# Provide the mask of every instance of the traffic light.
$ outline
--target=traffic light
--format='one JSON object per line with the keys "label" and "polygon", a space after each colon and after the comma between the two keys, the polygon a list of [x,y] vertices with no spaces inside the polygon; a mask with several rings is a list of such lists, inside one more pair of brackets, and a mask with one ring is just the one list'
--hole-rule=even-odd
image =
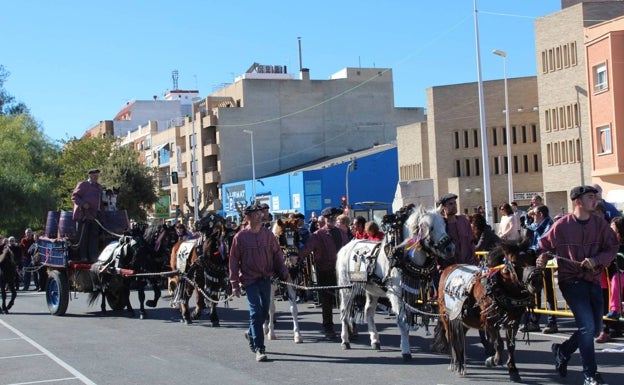
{"label": "traffic light", "polygon": [[178,172],[175,172],[175,171],[171,173],[171,180],[172,184],[178,184]]}
{"label": "traffic light", "polygon": [[345,196],[342,196],[341,201],[341,206],[340,206],[343,210],[347,208],[347,200]]}
{"label": "traffic light", "polygon": [[357,168],[357,160],[353,160],[352,164],[353,164],[352,168],[354,172]]}

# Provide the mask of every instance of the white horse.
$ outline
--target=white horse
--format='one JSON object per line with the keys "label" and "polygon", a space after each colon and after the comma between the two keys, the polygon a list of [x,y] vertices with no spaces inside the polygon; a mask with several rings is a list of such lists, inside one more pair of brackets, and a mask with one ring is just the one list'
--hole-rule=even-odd
{"label": "white horse", "polygon": [[375,311],[379,297],[388,297],[393,312],[397,315],[397,324],[401,333],[401,345],[404,362],[412,358],[409,340],[409,327],[404,293],[413,295],[419,290],[406,283],[414,281],[407,279],[407,275],[420,275],[424,270],[434,268],[436,258],[448,259],[454,255],[455,247],[447,233],[443,217],[434,210],[425,210],[421,207],[409,206],[383,218],[386,235],[382,243],[365,240],[353,240],[339,250],[336,267],[338,286],[353,286],[349,289],[340,290],[340,303],[342,327],[341,337],[343,349],[350,349],[349,336],[349,319],[353,313],[355,296],[366,294],[364,313],[367,324],[372,348],[379,351],[381,345],[374,320]]}
{"label": "white horse", "polygon": [[[299,238],[298,228],[296,219],[288,218],[290,219],[278,219],[274,225],[272,230],[284,252],[285,261],[289,271],[290,278],[288,284],[286,284],[286,291],[290,305],[290,311],[292,316],[294,340],[295,343],[302,343],[303,339],[299,330],[298,317],[297,296],[295,288],[291,284],[298,281],[297,277],[302,273],[302,263],[298,262]],[[264,322],[263,329],[268,340],[276,340],[275,329],[275,293],[277,289],[277,285],[273,283],[271,289],[271,303],[269,309],[269,318]]]}

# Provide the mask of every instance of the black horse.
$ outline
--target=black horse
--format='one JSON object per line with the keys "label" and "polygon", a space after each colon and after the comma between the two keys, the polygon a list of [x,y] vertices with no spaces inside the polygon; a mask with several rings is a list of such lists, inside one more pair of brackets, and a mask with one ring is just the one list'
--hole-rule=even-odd
{"label": "black horse", "polygon": [[[0,254],[0,289],[2,297],[2,306],[1,311],[6,314],[9,314],[9,310],[13,305],[17,294],[16,289],[18,282],[18,278],[15,261],[13,259],[13,254],[7,246]],[[11,292],[11,298],[8,303],[6,303],[7,295],[7,287]]]}
{"label": "black horse", "polygon": [[[131,305],[129,297],[130,290],[134,288],[137,290],[140,305],[139,314],[140,320],[148,317],[144,306],[155,307],[161,295],[160,283],[163,275],[166,271],[166,264],[172,243],[172,239],[176,239],[175,228],[162,224],[154,224],[150,226],[146,224],[137,224],[134,228],[128,231],[126,235],[122,236],[117,243],[111,245],[103,251],[97,262],[93,264],[92,269],[97,275],[100,288],[90,294],[89,305],[94,303],[102,293],[101,311],[106,312],[105,298],[114,310],[120,310],[124,308],[134,316],[134,310]],[[153,299],[145,301],[145,289],[149,283],[152,288],[154,295]]]}

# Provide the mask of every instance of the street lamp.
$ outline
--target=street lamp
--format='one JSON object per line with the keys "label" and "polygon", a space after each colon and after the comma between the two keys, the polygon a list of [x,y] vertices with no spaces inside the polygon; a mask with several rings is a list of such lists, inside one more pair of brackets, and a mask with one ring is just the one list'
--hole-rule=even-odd
{"label": "street lamp", "polygon": [[251,142],[251,149],[252,171],[252,191],[253,195],[252,199],[252,203],[254,203],[256,199],[256,178],[255,167],[254,146],[253,131],[251,130],[243,130],[244,133],[250,134]]}
{"label": "street lamp", "polygon": [[507,72],[507,56],[506,52],[499,50],[493,50],[492,53],[503,58],[504,68],[504,78],[505,100],[506,129],[507,155],[508,179],[508,203],[512,203],[513,199],[512,162],[511,155],[510,127],[509,112],[508,95]]}

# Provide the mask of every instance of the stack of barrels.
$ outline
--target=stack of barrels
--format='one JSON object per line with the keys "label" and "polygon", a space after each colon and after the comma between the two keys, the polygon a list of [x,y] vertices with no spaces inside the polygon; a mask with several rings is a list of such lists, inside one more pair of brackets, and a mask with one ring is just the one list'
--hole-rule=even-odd
{"label": "stack of barrels", "polygon": [[[47,215],[45,230],[45,236],[50,239],[61,238],[67,238],[74,241],[78,238],[77,223],[73,218],[72,211],[49,211]],[[102,212],[101,222],[105,230],[117,234],[121,234],[129,228],[129,220],[126,210],[119,210],[115,211],[106,211]]]}

